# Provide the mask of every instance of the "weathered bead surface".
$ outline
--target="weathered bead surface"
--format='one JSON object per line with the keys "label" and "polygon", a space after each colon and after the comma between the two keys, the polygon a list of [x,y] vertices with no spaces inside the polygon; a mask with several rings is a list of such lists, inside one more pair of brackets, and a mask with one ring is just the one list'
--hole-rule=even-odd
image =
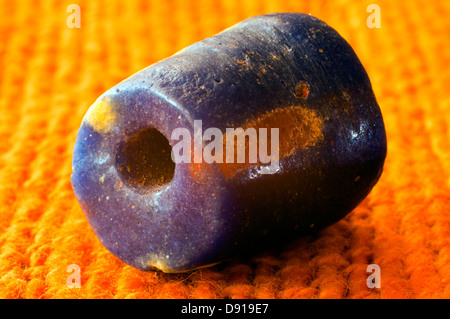
{"label": "weathered bead surface", "polygon": [[[386,154],[386,136],[382,116],[365,70],[349,44],[334,30],[315,17],[296,13],[279,13],[250,18],[212,37],[192,45],[174,55],[139,72],[107,91],[90,107],[80,127],[74,149],[72,183],[75,194],[91,226],[104,246],[124,262],[142,270],[159,269],[165,272],[181,272],[220,262],[240,253],[252,253],[270,245],[283,243],[334,223],[346,215],[366,197],[380,177]],[[175,129],[184,127],[194,137],[194,123],[201,120],[203,129],[217,128],[224,132],[229,128],[279,128],[279,168],[271,174],[263,174],[267,165],[260,163],[173,163],[170,151],[178,141],[171,137]]]}

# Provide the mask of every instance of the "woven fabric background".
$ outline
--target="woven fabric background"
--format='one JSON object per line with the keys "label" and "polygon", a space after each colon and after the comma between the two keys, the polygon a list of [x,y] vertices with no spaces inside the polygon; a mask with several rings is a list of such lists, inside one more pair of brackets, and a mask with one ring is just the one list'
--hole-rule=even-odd
{"label": "woven fabric background", "polygon": [[[0,298],[450,298],[450,130],[450,47],[448,43],[450,31],[450,1],[301,1],[202,0],[146,1],[88,1],[80,0],[16,1],[0,0]],[[385,120],[388,140],[388,154],[382,178],[364,202],[344,219],[313,237],[302,238],[280,251],[273,251],[186,274],[166,274],[155,272],[142,272],[124,264],[102,246],[88,224],[73,194],[70,182],[72,152],[78,128],[86,111],[99,95],[117,83],[141,69],[178,51],[188,45],[212,35],[250,16],[281,11],[307,12],[322,19],[339,32],[353,47],[368,72]],[[68,28],[66,8],[73,2],[81,7],[81,28]],[[368,264],[380,265],[381,288],[369,289],[366,284]],[[368,28],[366,21],[368,17],[367,6],[374,2],[380,6],[381,28]],[[81,288],[70,288],[67,284],[68,266],[73,264],[80,266]]]}

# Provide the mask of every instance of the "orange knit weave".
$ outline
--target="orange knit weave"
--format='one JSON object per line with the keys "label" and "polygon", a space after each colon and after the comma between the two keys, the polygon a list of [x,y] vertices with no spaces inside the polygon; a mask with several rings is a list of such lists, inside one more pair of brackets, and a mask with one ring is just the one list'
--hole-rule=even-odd
{"label": "orange knit weave", "polygon": [[[450,109],[449,82],[450,48],[448,41],[450,30],[450,1],[376,1],[381,11],[381,28],[368,28],[366,21],[370,14],[365,9],[374,1],[277,1],[227,0],[121,1],[53,0],[32,2],[0,0],[0,298],[450,298]],[[88,224],[74,196],[70,182],[72,152],[78,128],[86,111],[99,95],[117,83],[141,69],[178,51],[188,45],[212,35],[250,16],[281,11],[307,12],[322,19],[339,32],[353,47],[368,72],[385,120],[388,140],[388,154],[382,178],[365,201],[344,219],[314,236],[300,239],[287,247],[186,274],[165,274],[157,272],[142,272],[124,264],[102,246]],[[81,7],[81,28],[68,28],[66,7],[73,2]],[[381,270],[381,288],[367,288],[368,264],[378,264]],[[67,266],[80,265],[81,288],[69,288]]]}

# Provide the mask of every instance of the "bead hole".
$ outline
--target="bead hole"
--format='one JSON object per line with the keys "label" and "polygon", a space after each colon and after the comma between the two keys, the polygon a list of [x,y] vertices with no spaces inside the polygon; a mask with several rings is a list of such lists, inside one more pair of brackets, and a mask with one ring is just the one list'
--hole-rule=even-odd
{"label": "bead hole", "polygon": [[124,183],[131,187],[142,190],[154,190],[166,186],[173,179],[175,168],[175,164],[172,160],[171,155],[171,146],[167,138],[161,132],[154,128],[147,128],[138,132],[129,138],[126,142],[122,144],[116,156],[116,167]]}

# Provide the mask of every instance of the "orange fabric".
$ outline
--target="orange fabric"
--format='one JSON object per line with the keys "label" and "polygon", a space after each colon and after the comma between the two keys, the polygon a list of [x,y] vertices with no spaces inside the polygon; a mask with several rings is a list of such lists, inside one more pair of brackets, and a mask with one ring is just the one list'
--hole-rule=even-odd
{"label": "orange fabric", "polygon": [[[367,28],[366,21],[369,15],[366,9],[373,1],[276,1],[199,0],[149,1],[88,1],[83,0],[31,2],[0,0],[0,298],[446,298],[450,297],[450,109],[449,82],[450,48],[448,44],[450,1],[376,1],[381,11],[381,28]],[[388,156],[382,178],[365,201],[346,218],[315,236],[301,239],[284,248],[187,274],[168,274],[138,271],[126,265],[112,255],[100,244],[84,217],[72,191],[70,182],[72,150],[79,125],[87,109],[102,92],[141,69],[176,52],[186,46],[218,32],[247,17],[278,11],[293,11],[309,13],[324,20],[348,40],[366,68],[384,116],[388,139]],[[369,289],[366,284],[367,264],[379,264],[381,272],[381,288]],[[67,28],[67,5],[77,3],[81,9],[81,28]],[[80,265],[81,288],[69,288],[67,267],[72,264]]]}

